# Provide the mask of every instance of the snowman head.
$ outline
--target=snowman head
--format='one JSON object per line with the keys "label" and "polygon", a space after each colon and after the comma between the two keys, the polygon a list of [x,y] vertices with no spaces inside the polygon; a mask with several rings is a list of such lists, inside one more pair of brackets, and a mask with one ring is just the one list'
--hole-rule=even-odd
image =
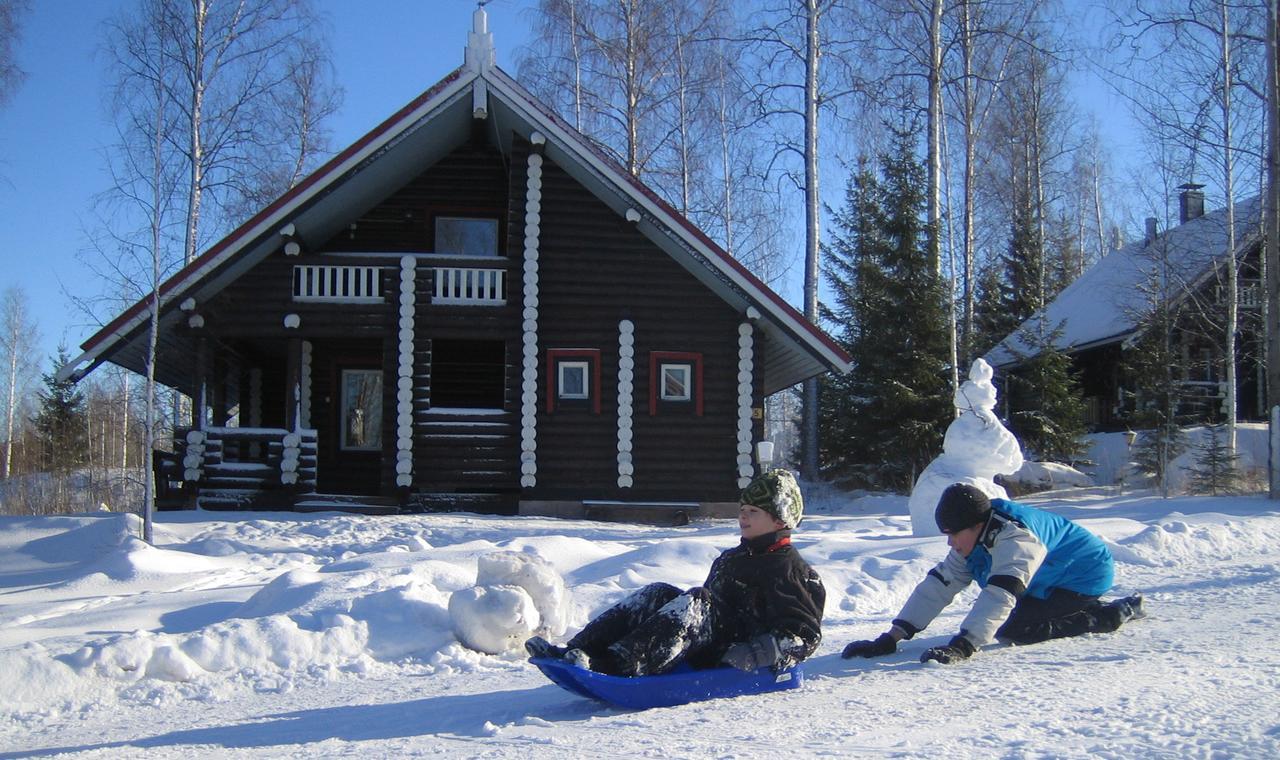
{"label": "snowman head", "polygon": [[980,358],[973,362],[968,380],[957,389],[954,396],[954,405],[962,412],[973,412],[990,411],[994,409],[996,401],[996,388],[991,382],[993,372],[990,365]]}

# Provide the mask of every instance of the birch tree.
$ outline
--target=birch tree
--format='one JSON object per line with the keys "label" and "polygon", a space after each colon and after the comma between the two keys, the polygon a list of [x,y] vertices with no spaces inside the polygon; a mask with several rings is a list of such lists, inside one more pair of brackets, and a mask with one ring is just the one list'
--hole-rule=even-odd
{"label": "birch tree", "polygon": [[24,80],[25,74],[17,62],[15,49],[20,36],[22,14],[28,9],[25,0],[0,0],[0,107],[4,106]]}
{"label": "birch tree", "polygon": [[[822,156],[821,125],[824,118],[838,118],[840,105],[862,91],[860,77],[853,74],[853,52],[865,28],[839,0],[798,0],[786,3],[766,3],[754,17],[757,23],[744,37],[758,65],[757,84],[753,87],[759,118],[773,129],[775,166],[802,192],[804,223],[803,313],[811,322],[818,323],[819,261],[822,201],[819,170]],[[803,383],[800,470],[811,478],[819,476],[818,438],[819,384],[816,378]]]}
{"label": "birch tree", "polygon": [[[1235,452],[1239,291],[1236,252],[1235,196],[1239,185],[1250,185],[1263,172],[1263,150],[1247,148],[1261,144],[1266,110],[1265,11],[1260,4],[1230,4],[1223,0],[1194,0],[1190,2],[1136,2],[1116,19],[1117,45],[1125,45],[1131,54],[1121,61],[1125,73],[1112,76],[1129,87],[1137,110],[1153,131],[1189,153],[1192,171],[1202,172],[1208,184],[1220,192],[1225,206],[1224,237],[1227,255],[1222,259],[1222,300],[1217,314],[1225,391],[1221,409],[1226,425],[1227,445]],[[1257,160],[1241,162],[1239,157],[1253,154]],[[1188,183],[1202,178],[1187,176]]]}
{"label": "birch tree", "polygon": [[39,337],[36,325],[31,315],[27,297],[24,291],[15,286],[6,288],[0,300],[0,354],[5,372],[5,436],[3,468],[0,476],[7,479],[12,473],[14,430],[15,419],[20,408],[25,384],[35,366],[32,360]]}
{"label": "birch tree", "polygon": [[[1267,399],[1266,406],[1270,414],[1280,403],[1280,328],[1274,315],[1280,315],[1280,220],[1280,0],[1267,0],[1266,67],[1263,101],[1267,104],[1267,138],[1264,260],[1266,264],[1268,317],[1266,330],[1267,340]],[[1274,454],[1270,460],[1269,495],[1271,499],[1280,499],[1280,467],[1276,467]]]}

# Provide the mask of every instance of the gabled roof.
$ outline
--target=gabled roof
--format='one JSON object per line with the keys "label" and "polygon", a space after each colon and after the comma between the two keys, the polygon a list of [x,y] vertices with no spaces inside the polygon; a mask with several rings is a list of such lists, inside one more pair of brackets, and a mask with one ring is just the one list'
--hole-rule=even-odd
{"label": "gabled roof", "polygon": [[[1164,281],[1158,292],[1170,293],[1174,299],[1184,297],[1211,276],[1215,266],[1225,258],[1227,241],[1225,208],[1183,223],[1149,241],[1141,239],[1104,256],[1061,292],[1044,310],[1032,317],[985,355],[988,362],[997,367],[1012,365],[1039,352],[1026,339],[1037,333],[1042,324],[1049,333],[1061,326],[1062,331],[1053,344],[1068,353],[1124,341],[1137,333],[1141,323],[1155,307],[1146,293],[1152,291],[1151,283]],[[1259,197],[1235,203],[1234,220],[1237,258],[1256,244],[1259,235],[1262,206]]]}
{"label": "gabled roof", "polygon": [[[769,394],[829,370],[848,372],[851,359],[838,345],[674,209],[541,103],[494,63],[491,38],[484,29],[483,11],[477,11],[477,30],[470,34],[466,63],[333,158],[162,284],[163,326],[182,318],[173,306],[190,298],[201,304],[282,245],[281,231],[292,225],[293,234],[305,240],[322,241],[469,138],[474,118],[487,118],[502,150],[509,151],[511,133],[531,141],[536,133],[545,138],[543,153],[621,216],[636,217],[638,229],[726,302],[752,319],[767,336],[764,385]],[[148,319],[149,299],[143,298],[82,344],[83,353],[60,370],[60,376],[79,376],[106,360],[130,366],[137,363]],[[121,362],[123,352],[135,356],[132,362]]]}

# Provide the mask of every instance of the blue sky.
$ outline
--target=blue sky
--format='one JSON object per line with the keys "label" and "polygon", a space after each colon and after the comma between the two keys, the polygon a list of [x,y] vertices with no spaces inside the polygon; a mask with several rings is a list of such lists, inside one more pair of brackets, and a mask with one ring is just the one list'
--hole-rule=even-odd
{"label": "blue sky", "polygon": [[[102,98],[105,85],[98,55],[105,19],[132,0],[36,0],[23,18],[22,35],[16,58],[28,77],[0,116],[0,290],[14,284],[25,290],[41,334],[40,357],[43,372],[61,341],[75,357],[80,343],[96,330],[85,315],[78,313],[66,294],[94,290],[75,255],[87,246],[94,196],[107,187],[102,150],[110,138],[109,118]],[[475,0],[316,0],[331,20],[334,61],[338,79],[345,90],[344,106],[330,124],[334,151],[351,143],[462,63]],[[526,39],[524,10],[536,0],[491,0],[486,7],[500,65],[514,73],[516,49]]]}
{"label": "blue sky", "polygon": [[[108,187],[102,152],[111,135],[103,97],[105,82],[97,53],[103,37],[103,21],[131,0],[37,0],[25,16],[17,58],[28,79],[0,114],[0,289],[14,283],[26,291],[41,334],[41,367],[63,342],[75,357],[80,343],[96,330],[65,294],[96,290],[75,255],[87,245],[94,195]],[[345,90],[344,106],[331,122],[333,150],[346,147],[461,63],[475,0],[315,0],[331,20],[334,61],[338,80]],[[500,64],[514,75],[517,49],[526,39],[527,11],[537,0],[491,0],[486,6]],[[1085,101],[1081,110],[1096,112],[1106,125],[1114,156],[1133,149],[1123,144],[1123,107],[1097,85],[1081,84],[1076,91]]]}

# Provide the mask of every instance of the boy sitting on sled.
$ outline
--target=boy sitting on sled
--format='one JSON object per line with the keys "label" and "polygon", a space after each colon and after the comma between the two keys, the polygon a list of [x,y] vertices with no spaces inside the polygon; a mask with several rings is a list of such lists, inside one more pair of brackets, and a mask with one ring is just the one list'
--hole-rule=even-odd
{"label": "boy sitting on sled", "polygon": [[1137,595],[1104,603],[1098,597],[1112,587],[1113,561],[1108,548],[1092,533],[1061,516],[1003,499],[990,500],[982,491],[968,484],[950,485],[940,497],[934,516],[940,531],[947,536],[951,551],[917,586],[888,630],[873,641],[854,641],[843,650],[843,658],[880,656],[895,652],[899,641],[922,631],[971,581],[983,587],[960,629],[947,645],[926,649],[920,660],[947,664],[968,658],[995,638],[1026,644],[1087,633],[1114,631],[1131,618],[1142,616],[1142,597]]}
{"label": "boy sitting on sled", "polygon": [[741,492],[739,519],[741,544],[722,553],[713,563],[704,585],[684,591],[665,583],[647,584],[598,616],[562,648],[535,636],[524,644],[531,657],[559,658],[601,673],[622,676],[640,676],[666,673],[684,661],[696,669],[726,664],[747,672],[766,667],[780,671],[809,656],[821,642],[820,626],[826,595],[820,578],[791,545],[789,537],[802,518],[803,502],[798,484],[790,471],[779,469],[760,475]]}

